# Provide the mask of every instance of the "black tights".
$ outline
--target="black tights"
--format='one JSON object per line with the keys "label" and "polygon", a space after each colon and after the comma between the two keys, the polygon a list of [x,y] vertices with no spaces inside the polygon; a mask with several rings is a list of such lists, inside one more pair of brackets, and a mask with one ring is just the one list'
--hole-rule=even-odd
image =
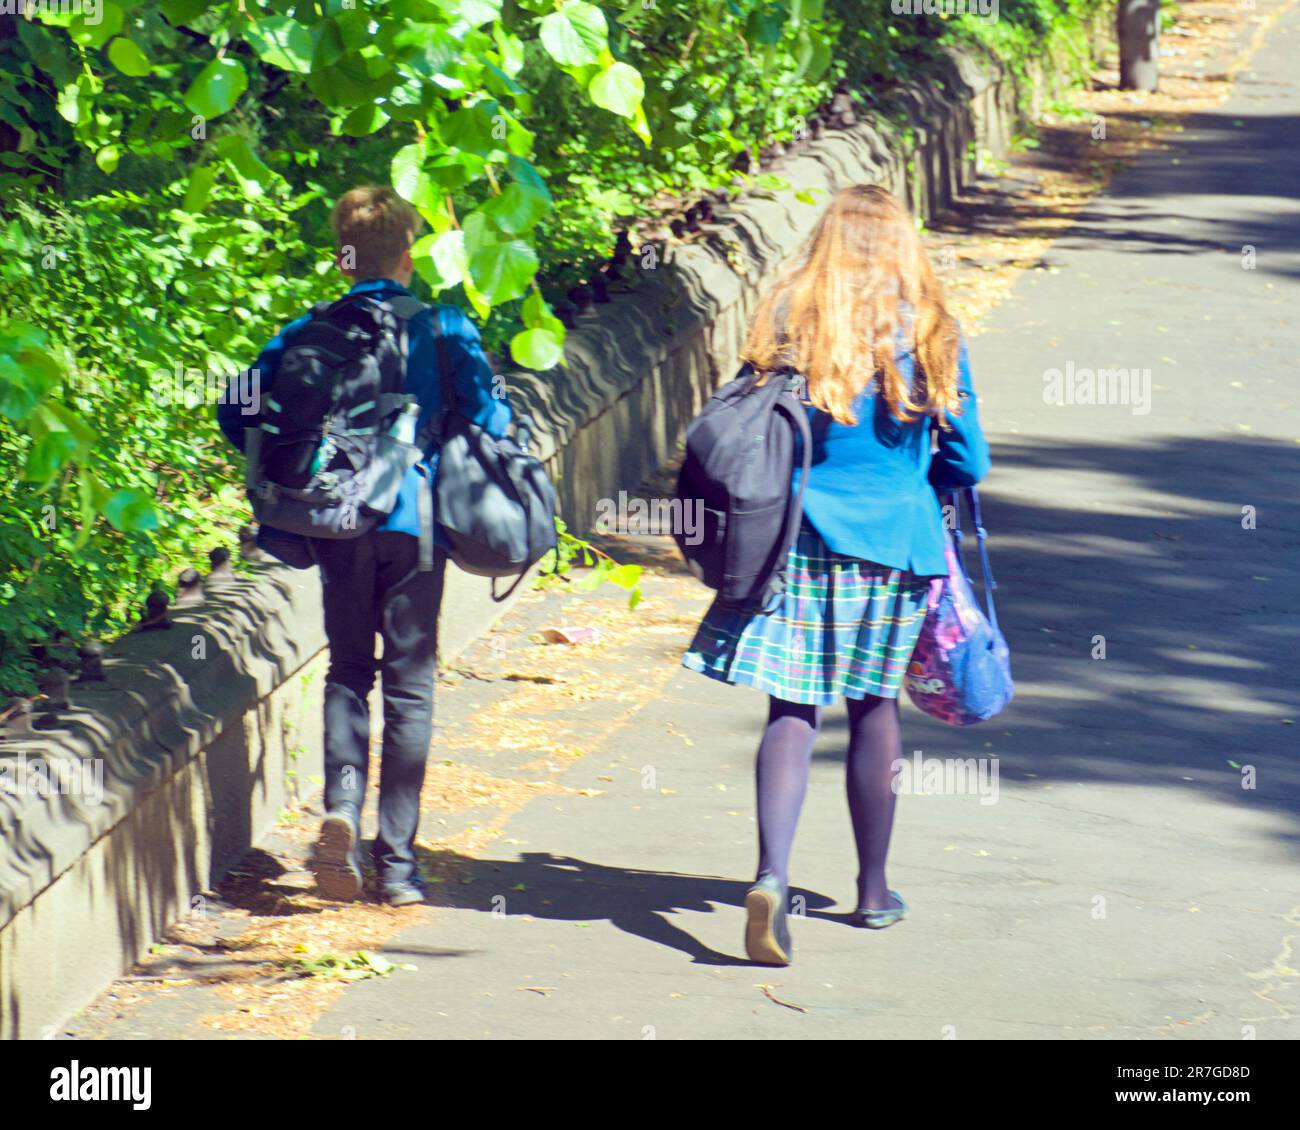
{"label": "black tights", "polygon": [[[870,696],[862,700],[847,699],[851,739],[847,756],[847,794],[859,862],[858,909],[883,909],[890,906],[884,871],[896,803],[894,762],[902,756],[897,700]],[[757,756],[758,817],[760,846],[759,875],[774,874],[785,887],[794,832],[806,790],[812,750],[821,719],[821,709],[771,697],[769,701],[769,718]]]}

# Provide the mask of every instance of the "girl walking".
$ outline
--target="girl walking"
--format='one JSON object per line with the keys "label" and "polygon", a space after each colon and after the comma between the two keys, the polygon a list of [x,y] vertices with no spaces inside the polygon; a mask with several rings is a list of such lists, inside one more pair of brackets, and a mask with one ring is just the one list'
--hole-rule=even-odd
{"label": "girl walking", "polygon": [[[851,734],[847,754],[847,793],[859,864],[854,925],[883,929],[903,918],[908,906],[886,883],[886,863],[895,807],[895,762],[902,756],[897,695],[924,619],[931,578],[947,575],[939,492],[976,484],[989,470],[988,448],[979,424],[966,350],[907,210],[883,188],[859,185],[836,194],[803,252],[786,268],[758,306],[741,359],[760,374],[790,369],[805,375],[813,449],[800,533],[788,559],[787,587],[760,615],[732,611],[714,602],[698,629],[683,665],[715,679],[754,687],[770,695],[767,722],[756,759],[759,855],[757,878],[747,894],[746,953],[757,963],[788,965],[792,950],[787,921],[788,862],[823,708],[846,699]],[[803,469],[798,454],[793,491]]]}

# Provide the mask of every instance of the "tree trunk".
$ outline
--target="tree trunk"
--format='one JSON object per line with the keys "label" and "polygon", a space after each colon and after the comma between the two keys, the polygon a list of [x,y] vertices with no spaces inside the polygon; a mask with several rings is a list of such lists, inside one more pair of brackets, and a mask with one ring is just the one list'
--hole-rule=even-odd
{"label": "tree trunk", "polygon": [[1117,34],[1120,58],[1120,88],[1128,90],[1156,91],[1158,83],[1159,0],[1119,0],[1117,11]]}

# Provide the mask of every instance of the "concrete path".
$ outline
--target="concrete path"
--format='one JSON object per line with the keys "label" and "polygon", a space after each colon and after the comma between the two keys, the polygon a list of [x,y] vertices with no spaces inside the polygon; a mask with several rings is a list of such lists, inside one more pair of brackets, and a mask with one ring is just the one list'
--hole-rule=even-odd
{"label": "concrete path", "polygon": [[[807,899],[807,920],[795,922],[796,964],[782,971],[748,966],[741,946],[742,894],[755,862],[750,767],[764,700],[681,671],[564,778],[568,787],[600,791],[534,800],[481,861],[464,860],[454,897],[385,949],[417,969],[350,987],[313,1031],[367,1037],[1197,1037],[1300,1037],[1300,891],[1295,856],[1300,787],[1298,745],[1300,378],[1300,88],[1293,62],[1300,47],[1300,10],[1274,28],[1228,105],[1199,117],[1169,150],[1147,152],[1053,249],[1046,270],[1025,275],[971,347],[996,461],[986,504],[1005,626],[1015,657],[1020,696],[1006,715],[978,729],[951,731],[907,710],[904,745],[928,758],[997,758],[997,799],[933,792],[901,799],[890,878],[915,907],[906,924],[874,935],[847,927],[854,868],[843,785],[844,712],[833,711],[819,747],[791,873]],[[1048,403],[1046,373],[1136,369],[1135,404]],[[670,663],[668,638],[648,636],[626,662]],[[1243,246],[1255,247],[1254,270],[1243,268]]]}
{"label": "concrete path", "polygon": [[[659,541],[624,548],[664,567],[647,580],[645,610],[628,619],[604,597],[586,607],[555,597],[528,602],[466,657],[440,694],[440,753],[489,779],[531,781],[510,817],[430,816],[425,864],[438,906],[407,911],[382,951],[405,969],[338,990],[309,1029],[318,1038],[825,1038],[1300,1038],[1300,893],[1295,854],[1300,804],[1298,737],[1300,381],[1300,92],[1294,62],[1300,46],[1300,8],[1276,25],[1228,104],[1197,118],[1169,149],[1146,152],[1052,249],[1044,270],[1026,273],[970,345],[996,464],[985,494],[1003,625],[1011,642],[1020,694],[1004,716],[972,730],[948,730],[905,706],[905,751],[929,759],[985,758],[997,769],[996,792],[981,796],[936,785],[900,800],[890,877],[914,907],[905,924],[876,934],[848,927],[855,867],[843,789],[844,710],[828,712],[791,874],[808,913],[794,924],[796,964],[774,971],[744,961],[741,900],[756,859],[751,767],[765,702],[757,693],[720,686],[674,666],[705,601]],[[180,994],[76,1034],[190,1036],[217,998]],[[1118,367],[1138,372],[1127,404],[1052,403],[1045,376]],[[571,613],[603,621],[607,639],[583,674],[581,649],[538,648],[528,633]],[[569,699],[562,713],[540,702],[548,681]]]}

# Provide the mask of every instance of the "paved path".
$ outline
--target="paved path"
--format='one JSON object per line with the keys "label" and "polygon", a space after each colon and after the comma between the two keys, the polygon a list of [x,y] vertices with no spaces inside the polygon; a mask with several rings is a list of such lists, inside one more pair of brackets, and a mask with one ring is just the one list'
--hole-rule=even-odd
{"label": "paved path", "polygon": [[[1025,274],[971,347],[996,463],[986,496],[1004,622],[1014,655],[1020,696],[1004,717],[977,729],[950,731],[906,709],[905,748],[934,758],[997,757],[997,803],[938,792],[901,798],[890,876],[915,909],[901,927],[870,934],[846,926],[855,870],[843,786],[844,711],[830,711],[791,868],[809,911],[795,926],[796,964],[781,971],[751,966],[743,959],[741,898],[755,859],[751,766],[764,700],[755,693],[722,687],[671,666],[701,598],[676,577],[650,581],[651,630],[623,637],[601,670],[644,685],[574,707],[569,725],[601,735],[553,791],[532,799],[482,853],[430,858],[443,906],[415,912],[384,952],[415,968],[347,987],[314,1024],[318,1037],[1081,1037],[1300,1037],[1300,885],[1295,864],[1300,777],[1297,755],[1298,567],[1300,184],[1300,9],[1291,9],[1240,81],[1231,102],[1196,119],[1168,150],[1146,152],[1050,251],[1047,270]],[[1044,372],[1068,367],[1151,370],[1150,406],[1045,403]],[[465,665],[500,666],[553,605],[532,605]],[[443,696],[444,719],[500,707],[505,684],[465,681]],[[1256,247],[1256,269],[1242,269],[1242,245]],[[161,1031],[141,1012],[132,1031]],[[1232,763],[1254,768],[1253,790]]]}

